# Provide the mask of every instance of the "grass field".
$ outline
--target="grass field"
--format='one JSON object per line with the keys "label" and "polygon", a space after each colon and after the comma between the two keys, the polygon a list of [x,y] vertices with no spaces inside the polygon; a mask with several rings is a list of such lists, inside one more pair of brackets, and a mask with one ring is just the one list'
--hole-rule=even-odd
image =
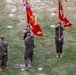
{"label": "grass field", "polygon": [[[76,0],[72,0],[69,2],[67,2],[63,1],[64,11],[67,18],[73,23],[73,27],[71,28],[65,29],[65,37],[64,42],[63,57],[61,58],[57,58],[55,57],[56,55],[54,40],[55,34],[54,28],[51,28],[50,24],[51,25],[56,25],[57,21],[57,1],[55,0],[39,0],[42,2],[32,3],[33,0],[29,0],[30,4],[32,7],[33,11],[37,17],[37,21],[40,25],[43,32],[44,37],[43,38],[39,38],[35,36],[35,45],[36,47],[34,51],[34,56],[33,63],[32,67],[31,67],[29,72],[22,72],[20,67],[18,68],[14,68],[15,63],[16,64],[20,64],[24,63],[24,57],[23,59],[24,54],[24,50],[23,35],[23,30],[26,26],[25,8],[24,7],[20,1],[21,0],[13,0],[14,3],[7,3],[6,0],[0,0],[0,36],[3,35],[6,37],[6,41],[10,42],[9,43],[9,48],[8,65],[8,70],[5,72],[0,72],[0,75],[76,75],[76,42],[76,22],[75,24],[76,16]],[[38,68],[41,67],[44,69],[42,71],[38,71]],[[16,16],[10,17],[9,17],[9,14],[13,14]],[[10,25],[14,28],[7,28],[8,25]],[[16,11],[10,10],[14,8],[15,8],[16,6]],[[53,13],[55,13],[55,16],[50,15]]]}

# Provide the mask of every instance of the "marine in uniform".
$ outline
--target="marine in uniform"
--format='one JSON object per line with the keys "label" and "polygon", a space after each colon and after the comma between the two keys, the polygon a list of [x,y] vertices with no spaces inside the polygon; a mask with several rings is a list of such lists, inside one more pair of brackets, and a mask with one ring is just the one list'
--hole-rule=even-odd
{"label": "marine in uniform", "polygon": [[32,38],[30,33],[27,33],[27,36],[25,40],[24,39],[25,46],[24,59],[25,61],[26,71],[28,71],[28,66],[30,60],[31,64],[33,60],[33,57],[34,45],[33,46],[34,42],[33,44],[34,40],[33,38]]}
{"label": "marine in uniform", "polygon": [[64,29],[61,25],[61,22],[58,22],[57,26],[55,26],[55,39],[56,51],[57,54],[56,57],[62,57],[62,53],[64,40]]}
{"label": "marine in uniform", "polygon": [[0,44],[0,69],[1,71],[5,71],[7,68],[7,66],[8,54],[9,45],[6,41],[5,43],[5,38],[2,34]]}

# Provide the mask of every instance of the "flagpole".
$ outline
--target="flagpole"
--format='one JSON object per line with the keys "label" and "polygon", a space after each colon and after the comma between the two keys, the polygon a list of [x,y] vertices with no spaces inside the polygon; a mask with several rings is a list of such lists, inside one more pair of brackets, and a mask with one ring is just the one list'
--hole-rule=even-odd
{"label": "flagpole", "polygon": [[[29,24],[28,17],[28,13],[27,12],[28,8],[26,6],[26,15],[27,19],[26,17],[27,24]],[[24,0],[26,5],[28,4],[28,0]]]}
{"label": "flagpole", "polygon": [[[61,0],[58,0],[58,22],[60,22],[59,17],[60,9],[60,5],[59,7],[60,3],[59,5],[60,1]],[[58,35],[59,33],[59,39],[60,37],[60,27],[59,25],[58,32],[59,30]]]}
{"label": "flagpole", "polygon": [[59,39],[60,37],[60,26],[58,27],[59,33],[58,31],[59,35]]}

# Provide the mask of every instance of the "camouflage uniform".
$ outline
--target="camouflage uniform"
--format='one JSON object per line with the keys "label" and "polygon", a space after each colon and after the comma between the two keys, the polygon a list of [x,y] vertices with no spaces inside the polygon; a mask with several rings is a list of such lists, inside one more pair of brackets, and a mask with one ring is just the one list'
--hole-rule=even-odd
{"label": "camouflage uniform", "polygon": [[26,67],[27,66],[29,62],[29,57],[31,62],[33,61],[33,56],[34,44],[33,46],[34,42],[33,44],[34,40],[31,36],[31,38],[27,38],[24,40],[26,48],[25,49],[24,55],[25,63]]}
{"label": "camouflage uniform", "polygon": [[[63,45],[64,41],[63,37],[60,42],[59,40],[59,27],[58,27],[56,28],[55,29],[55,33],[56,31],[55,38],[56,50],[57,53],[62,53]],[[64,28],[62,27],[60,27],[60,39],[63,34]]]}
{"label": "camouflage uniform", "polygon": [[28,29],[24,29],[24,34],[23,39],[24,41],[27,36],[27,33],[31,33],[28,31],[26,30]]}
{"label": "camouflage uniform", "polygon": [[0,67],[3,69],[5,69],[7,66],[8,54],[8,43],[3,41],[4,42],[0,42]]}

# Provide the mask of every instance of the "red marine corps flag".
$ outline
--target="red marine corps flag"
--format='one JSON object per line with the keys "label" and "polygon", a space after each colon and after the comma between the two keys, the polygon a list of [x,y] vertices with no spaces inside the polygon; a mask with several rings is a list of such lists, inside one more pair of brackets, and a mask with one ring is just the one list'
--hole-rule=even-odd
{"label": "red marine corps flag", "polygon": [[32,26],[32,31],[34,34],[35,35],[41,37],[43,37],[42,31],[39,24],[36,22],[35,16],[31,9],[30,4],[29,6],[28,0],[23,0],[24,4],[24,5],[26,8],[26,10],[27,22],[29,24]]}
{"label": "red marine corps flag", "polygon": [[62,4],[62,0],[58,0],[58,17],[61,22],[63,22],[65,28],[66,27],[67,28],[72,27],[72,25],[65,16],[63,10],[64,12]]}

